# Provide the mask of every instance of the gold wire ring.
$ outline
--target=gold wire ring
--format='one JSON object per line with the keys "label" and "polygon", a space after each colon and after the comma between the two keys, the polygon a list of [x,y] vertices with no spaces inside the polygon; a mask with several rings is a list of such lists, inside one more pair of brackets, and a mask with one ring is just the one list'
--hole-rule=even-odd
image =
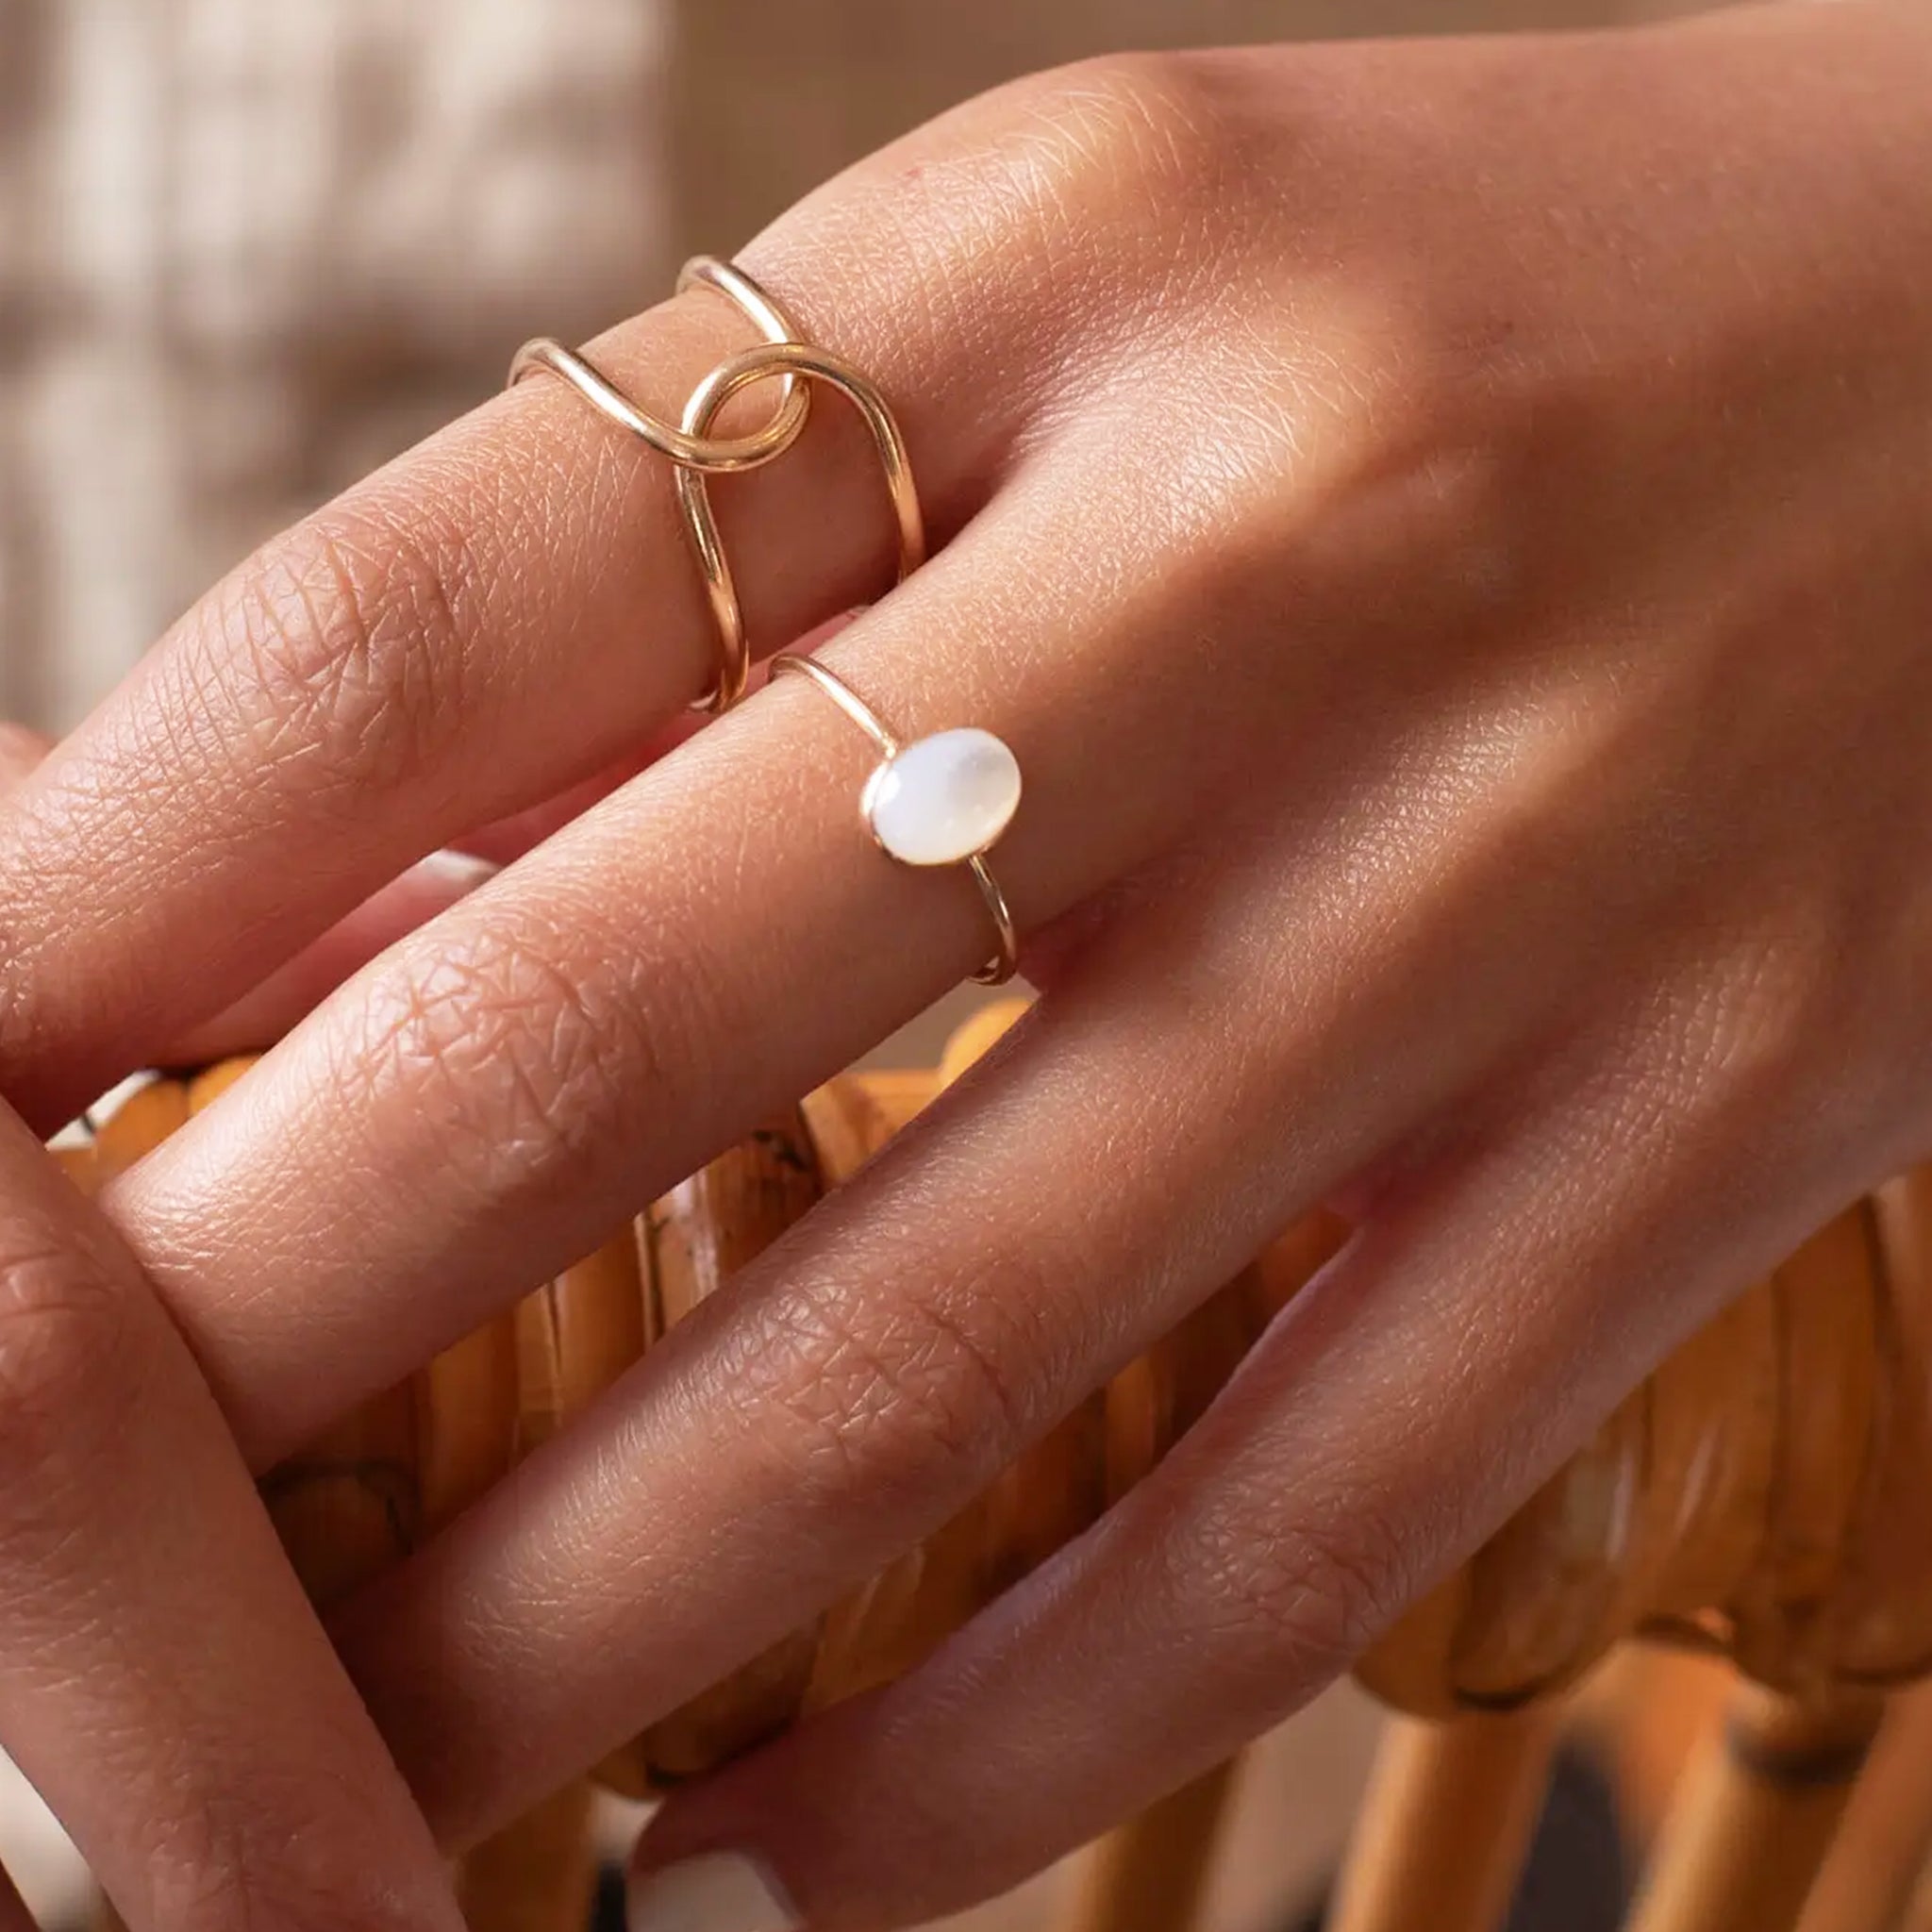
{"label": "gold wire ring", "polygon": [[[523,344],[512,360],[508,380],[510,388],[540,368],[562,377],[601,413],[681,467],[718,473],[742,471],[769,462],[791,447],[805,426],[810,407],[807,386],[788,376],[773,417],[758,430],[735,439],[692,435],[636,405],[587,358],[552,338],[539,338]],[[677,279],[678,292],[702,284],[724,295],[758,328],[767,343],[797,342],[802,335],[781,306],[749,276],[730,263],[702,255],[686,263]]]}
{"label": "gold wire ring", "polygon": [[[774,375],[824,383],[844,394],[861,414],[878,455],[897,525],[899,546],[898,580],[902,582],[924,560],[925,547],[923,516],[902,432],[877,387],[854,366],[827,350],[788,340],[749,349],[716,366],[697,387],[687,405],[681,428],[689,439],[703,441],[718,411],[740,391]],[[716,715],[729,709],[742,695],[749,675],[749,654],[741,605],[711,503],[704,469],[680,466],[674,476],[678,501],[704,575],[720,641],[720,676],[712,692],[696,707]]]}
{"label": "gold wire ring", "polygon": [[[861,793],[861,809],[875,843],[900,862],[918,865],[963,863],[972,874],[996,928],[998,953],[972,976],[974,982],[994,987],[1009,981],[1018,971],[1018,930],[1005,894],[994,878],[985,856],[1005,830],[1020,799],[1019,770],[1008,749],[991,734],[980,730],[943,732],[907,746],[846,682],[814,658],[784,653],[773,658],[769,672],[774,680],[789,674],[806,678],[828,697],[871,739],[882,757]],[[994,820],[990,820],[978,849],[924,858],[908,858],[883,835],[877,818],[880,797],[903,755],[919,753],[920,747],[960,737],[985,741],[1010,768],[1010,795]]]}

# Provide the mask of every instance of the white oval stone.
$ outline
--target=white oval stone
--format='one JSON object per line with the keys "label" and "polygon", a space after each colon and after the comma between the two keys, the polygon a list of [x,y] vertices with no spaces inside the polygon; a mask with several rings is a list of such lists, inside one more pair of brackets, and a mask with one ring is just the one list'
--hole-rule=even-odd
{"label": "white oval stone", "polygon": [[1008,826],[1021,800],[1021,775],[1015,756],[1000,739],[983,729],[964,727],[941,731],[906,746],[878,769],[866,790],[865,809],[875,837],[888,853],[908,866],[934,866],[957,863],[987,851]]}

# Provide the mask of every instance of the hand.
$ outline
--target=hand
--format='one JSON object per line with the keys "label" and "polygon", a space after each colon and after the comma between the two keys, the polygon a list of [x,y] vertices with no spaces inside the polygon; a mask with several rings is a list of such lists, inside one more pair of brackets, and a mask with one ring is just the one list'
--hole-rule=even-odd
{"label": "hand", "polygon": [[[132,1932],[238,1932],[246,1927],[459,1932],[460,1921],[427,1829],[295,1581],[219,1412],[187,1349],[121,1241],[16,1118],[0,1108],[0,1740],[75,1837]],[[42,753],[29,735],[0,724],[0,795]],[[0,1872],[0,1929],[32,1932],[26,1909]]]}
{"label": "hand", "polygon": [[[1113,62],[1029,82],[962,108],[813,195],[746,253],[746,265],[900,405],[941,552],[896,592],[871,458],[830,402],[796,451],[718,492],[761,649],[874,598],[825,658],[907,733],[973,720],[1017,748],[1029,790],[998,860],[1044,1001],[991,1061],[491,1500],[346,1613],[338,1636],[420,1796],[447,1838],[467,1840],[765,1644],[932,1526],[1314,1200],[1344,1199],[1359,1232],[1153,1481],[900,1685],[824,1718],[665,1811],[644,1862],[727,1844],[761,1853],[819,1929],[921,1919],[1001,1886],[1230,1750],[1299,1703],[1504,1513],[1672,1343],[1843,1200],[1926,1149],[1932,675],[1932,36],[1908,8],[1767,9],[1631,35],[1268,51]],[[420,855],[630,757],[647,768],[462,904],[382,956],[108,1203],[260,1463],[471,1327],[977,964],[988,934],[967,881],[891,868],[855,823],[866,748],[818,693],[788,684],[652,760],[653,739],[712,675],[708,623],[662,466],[547,379],[499,399],[269,547],[195,610],[0,822],[0,924],[10,936],[0,1081],[48,1115],[236,995]],[[615,331],[599,352],[627,387],[663,406],[741,336],[715,298],[696,293]]]}

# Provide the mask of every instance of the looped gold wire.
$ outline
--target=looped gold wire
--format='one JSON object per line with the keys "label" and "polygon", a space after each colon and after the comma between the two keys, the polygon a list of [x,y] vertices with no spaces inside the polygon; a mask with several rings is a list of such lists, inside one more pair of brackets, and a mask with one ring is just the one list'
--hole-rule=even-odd
{"label": "looped gold wire", "polygon": [[[878,457],[897,526],[900,583],[917,570],[925,558],[924,523],[903,435],[881,391],[860,370],[831,352],[805,342],[784,310],[736,265],[701,256],[684,265],[677,290],[702,283],[724,292],[763,332],[764,342],[719,363],[694,389],[675,427],[638,407],[584,356],[547,337],[527,341],[513,358],[508,381],[513,386],[538,367],[559,375],[602,413],[672,460],[678,505],[703,572],[719,640],[719,675],[711,691],[692,708],[716,715],[731,709],[747,689],[750,660],[741,607],[710,498],[708,476],[758,467],[787,451],[802,433],[810,408],[810,385],[821,382],[841,392],[861,414]],[[982,853],[965,859],[995,926],[1000,950],[972,977],[981,984],[1001,985],[1017,972],[1018,932],[1010,908]],[[773,675],[802,674],[824,691],[872,737],[889,760],[899,750],[893,734],[842,680],[810,659],[784,655],[773,659]],[[741,391],[775,376],[780,384],[778,407],[761,429],[739,438],[714,438],[708,433],[719,412]]]}
{"label": "looped gold wire", "polygon": [[[508,381],[510,388],[540,368],[562,377],[604,415],[681,467],[721,473],[742,471],[769,462],[789,449],[805,427],[810,408],[808,387],[788,377],[773,418],[757,430],[734,439],[694,435],[639,407],[584,355],[549,337],[525,341],[512,359]],[[699,256],[685,264],[676,282],[679,293],[697,285],[708,286],[731,301],[771,344],[799,341],[802,334],[777,302],[741,269],[714,258]]]}
{"label": "looped gold wire", "polygon": [[[718,365],[697,387],[687,405],[681,427],[688,438],[702,441],[719,410],[740,391],[776,375],[826,384],[848,397],[863,418],[879,458],[897,525],[899,546],[898,580],[902,582],[925,559],[923,516],[902,433],[880,391],[859,370],[833,353],[812,345],[787,340],[749,349]],[[718,685],[699,708],[715,714],[728,710],[743,692],[749,675],[749,655],[741,605],[710,501],[704,469],[680,465],[674,476],[679,504],[702,568],[721,643]]]}

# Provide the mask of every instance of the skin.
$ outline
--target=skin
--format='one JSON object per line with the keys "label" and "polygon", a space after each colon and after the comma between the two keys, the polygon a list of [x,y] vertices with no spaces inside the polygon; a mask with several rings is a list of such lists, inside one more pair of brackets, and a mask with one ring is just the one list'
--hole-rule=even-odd
{"label": "skin", "polygon": [[[460,1932],[461,1922],[429,1831],[287,1564],[204,1378],[124,1243],[11,1112],[0,1108],[0,1737],[64,1822],[130,1928],[335,1927]],[[0,724],[0,797],[38,760],[42,747],[29,734]],[[25,1906],[0,1873],[0,1932],[33,1932]]]}
{"label": "skin", "polygon": [[[1620,36],[1346,46],[1118,60],[1032,80],[961,108],[812,195],[741,257],[820,339],[875,375],[903,415],[939,554],[891,594],[889,528],[863,438],[829,398],[787,458],[717,491],[759,651],[868,602],[824,657],[906,735],[972,720],[1015,746],[1028,791],[997,861],[1043,1002],[984,1066],[498,1493],[344,1613],[334,1634],[417,1796],[446,1843],[473,1840],[920,1537],[1313,1201],[1343,1200],[1359,1231],[1154,1479],[902,1683],[829,1715],[668,1807],[640,1848],[646,1865],[724,1845],[762,1855],[814,1926],[854,1932],[927,1918],[1008,1884],[1291,1712],[1503,1516],[1674,1342],[1846,1199],[1927,1151],[1932,893],[1917,832],[1932,814],[1932,25],[1909,6],[1773,8]],[[236,1091],[118,1185],[105,1204],[258,1469],[583,1251],[641,1203],[911,1015],[986,955],[984,910],[965,879],[891,867],[855,819],[867,751],[831,705],[793,682],[654,756],[712,669],[706,615],[663,465],[544,380],[491,402],[244,564],[0,812],[0,1087],[42,1123],[239,998],[423,855],[626,764],[642,769],[330,995]],[[597,350],[633,393],[670,407],[742,330],[702,292],[625,324]]]}

